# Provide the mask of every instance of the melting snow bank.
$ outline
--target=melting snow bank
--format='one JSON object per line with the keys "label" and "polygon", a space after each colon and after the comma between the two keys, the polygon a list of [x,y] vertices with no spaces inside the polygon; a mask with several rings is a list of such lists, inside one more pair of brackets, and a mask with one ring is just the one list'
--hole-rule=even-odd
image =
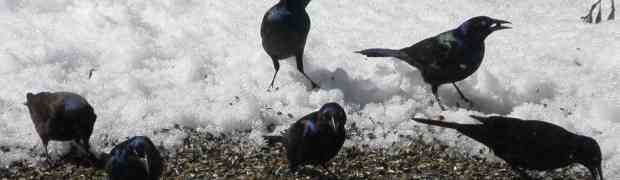
{"label": "melting snow bank", "polygon": [[[448,121],[471,122],[467,115],[472,114],[486,115],[495,114],[548,121],[578,133],[593,137],[600,142],[603,153],[603,169],[607,179],[620,179],[620,94],[619,23],[610,20],[598,25],[582,24],[578,17],[584,14],[590,4],[582,1],[564,0],[549,2],[530,0],[499,2],[469,0],[460,2],[412,1],[389,0],[360,2],[353,0],[331,1],[314,0],[308,7],[312,25],[305,53],[305,71],[324,88],[317,91],[310,90],[305,78],[297,72],[292,60],[283,63],[276,82],[277,91],[266,91],[274,71],[270,60],[260,46],[259,27],[263,13],[276,1],[164,1],[99,1],[43,0],[21,1],[3,0],[0,5],[0,84],[4,85],[0,93],[0,164],[4,166],[18,160],[37,161],[41,144],[23,103],[27,92],[52,91],[71,91],[84,95],[93,106],[98,116],[91,142],[102,151],[109,151],[114,143],[134,135],[147,135],[166,148],[180,145],[187,134],[174,129],[175,125],[205,129],[210,132],[251,131],[252,137],[260,137],[274,127],[276,131],[286,128],[290,123],[330,101],[342,103],[349,115],[349,126],[354,125],[370,137],[350,140],[346,144],[370,144],[379,146],[392,143],[407,143],[398,136],[422,136],[425,140],[438,139],[459,152],[481,153],[482,146],[449,130],[432,128],[409,121],[410,116],[446,116]],[[365,48],[384,47],[400,48],[454,27],[471,16],[486,15],[511,21],[513,29],[495,33],[488,38],[485,59],[478,72],[458,84],[476,105],[472,111],[456,107],[458,96],[455,90],[448,86],[440,87],[439,94],[452,109],[443,113],[431,103],[430,88],[422,81],[418,72],[404,63],[387,58],[368,59],[351,52]],[[493,157],[488,151],[482,150],[482,156]],[[91,69],[95,69],[92,78],[87,78]],[[50,149],[64,151],[58,145]]]}

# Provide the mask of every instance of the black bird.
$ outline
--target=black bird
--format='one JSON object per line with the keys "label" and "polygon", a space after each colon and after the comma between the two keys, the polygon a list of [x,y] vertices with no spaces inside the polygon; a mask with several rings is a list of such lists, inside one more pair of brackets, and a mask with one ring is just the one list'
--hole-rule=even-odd
{"label": "black bird", "polygon": [[163,163],[161,155],[155,146],[149,138],[144,136],[135,136],[119,144],[112,149],[109,156],[105,157],[104,161],[106,161],[106,169],[111,180],[126,180],[143,179],[154,180],[159,179],[163,171]]}
{"label": "black bird", "polygon": [[437,90],[440,85],[447,83],[452,83],[457,90],[462,99],[471,104],[473,103],[466,98],[455,83],[466,78],[475,72],[480,65],[483,59],[485,46],[484,45],[484,39],[494,31],[511,28],[502,25],[510,22],[491,18],[484,16],[478,16],[468,20],[455,29],[444,32],[440,34],[423,40],[411,46],[400,49],[388,49],[378,48],[368,49],[355,52],[370,57],[394,57],[402,60],[415,67],[420,71],[424,81],[431,85],[432,92],[441,109],[444,110],[437,94]]}
{"label": "black bird", "polygon": [[84,98],[77,94],[69,92],[57,92],[53,93],[47,92],[42,92],[37,94],[27,93],[27,102],[24,104],[28,107],[31,118],[35,126],[35,128],[41,139],[43,144],[48,163],[50,159],[47,148],[49,140],[64,141],[72,141],[78,144],[78,148],[87,153],[92,160],[96,159],[95,155],[90,149],[90,145],[89,140],[93,130],[93,127],[97,117],[91,105]]}
{"label": "black bird", "polygon": [[[582,17],[582,20],[586,22],[587,23],[591,23],[593,22],[593,18],[592,15],[595,8],[598,7],[598,11],[595,21],[594,19],[594,23],[600,23],[602,20],[601,14],[602,14],[601,0],[599,0],[593,4],[590,9],[587,15]],[[614,0],[610,0],[611,2],[611,11],[607,19],[610,20],[614,20],[615,18],[615,5]]]}
{"label": "black bird", "polygon": [[346,114],[342,107],[336,103],[328,103],[322,106],[320,110],[311,113],[303,117],[293,124],[280,136],[264,136],[268,144],[273,144],[277,142],[283,143],[287,149],[287,157],[289,165],[289,169],[293,172],[297,171],[298,166],[302,166],[307,164],[314,165],[320,165],[331,174],[331,171],[327,168],[326,163],[338,153],[342,146],[345,140],[345,133]]}
{"label": "black bird", "polygon": [[319,86],[307,76],[303,68],[303,55],[306,41],[310,26],[310,19],[305,9],[310,0],[280,0],[279,2],[267,11],[262,20],[261,29],[262,44],[264,49],[273,61],[275,72],[270,87],[273,87],[274,82],[280,66],[279,60],[294,56],[296,57],[296,62],[297,68],[312,84],[313,89]]}
{"label": "black bird", "polygon": [[566,130],[559,126],[546,122],[534,120],[522,120],[514,118],[496,116],[486,117],[472,116],[471,117],[481,122],[481,124],[463,124],[416,118],[412,119],[418,122],[453,129],[485,145],[493,150],[494,154],[506,161],[512,168],[525,178],[531,178],[522,169],[533,170],[549,170],[564,167],[574,163],[578,163],[587,167],[595,179],[603,179],[603,175],[601,167],[601,151],[597,141],[590,137],[575,134]]}

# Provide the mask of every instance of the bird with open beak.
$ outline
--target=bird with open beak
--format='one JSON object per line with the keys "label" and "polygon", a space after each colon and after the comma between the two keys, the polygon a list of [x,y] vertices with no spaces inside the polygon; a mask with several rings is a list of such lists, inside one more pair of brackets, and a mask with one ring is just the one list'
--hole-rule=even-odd
{"label": "bird with open beak", "polygon": [[150,139],[144,136],[137,136],[129,139],[114,147],[110,153],[109,159],[107,161],[106,168],[109,174],[110,180],[128,180],[141,179],[156,180],[161,176],[163,169],[163,162],[160,154]]}
{"label": "bird with open beak", "polygon": [[438,89],[440,85],[451,83],[460,95],[461,99],[473,106],[473,102],[464,95],[455,83],[462,80],[473,74],[481,64],[483,60],[485,49],[485,45],[484,40],[492,33],[504,29],[509,29],[510,27],[504,25],[511,23],[510,22],[485,16],[478,16],[469,19],[453,29],[438,34],[420,41],[408,47],[398,49],[376,48],[367,49],[355,52],[370,57],[393,57],[401,60],[405,62],[419,70],[422,76],[423,80],[431,86],[431,91],[441,109],[445,110],[438,95]]}
{"label": "bird with open beak", "polygon": [[273,144],[278,142],[282,143],[286,146],[289,169],[293,172],[297,171],[297,168],[306,164],[313,165],[321,165],[328,173],[333,174],[327,167],[327,162],[337,154],[341,148],[345,140],[346,128],[345,130],[346,118],[346,114],[343,108],[338,103],[327,103],[321,107],[318,111],[313,112],[303,117],[293,124],[281,135],[277,136],[264,136],[268,144]]}

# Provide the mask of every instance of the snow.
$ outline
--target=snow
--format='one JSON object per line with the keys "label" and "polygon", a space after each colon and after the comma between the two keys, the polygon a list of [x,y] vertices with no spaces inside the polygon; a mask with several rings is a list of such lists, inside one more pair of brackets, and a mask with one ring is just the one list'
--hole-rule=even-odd
{"label": "snow", "polygon": [[[218,132],[252,130],[252,137],[257,139],[266,132],[265,126],[276,123],[278,130],[286,128],[293,121],[331,101],[343,104],[349,115],[348,123],[380,136],[374,139],[356,139],[346,142],[349,146],[361,143],[384,145],[394,142],[407,143],[396,134],[417,135],[445,142],[457,151],[477,153],[484,147],[449,130],[427,127],[408,120],[409,116],[432,117],[443,114],[448,121],[475,122],[466,116],[472,114],[487,115],[496,114],[552,122],[577,133],[593,137],[600,143],[603,153],[604,171],[606,179],[620,179],[620,44],[620,24],[616,21],[605,21],[597,25],[584,24],[579,19],[590,6],[590,2],[569,0],[542,1],[536,0],[515,0],[498,2],[483,0],[447,1],[415,1],[395,0],[373,1],[340,0],[336,1],[314,0],[308,7],[312,25],[305,53],[305,68],[308,75],[323,87],[319,91],[310,90],[310,84],[296,69],[292,58],[283,63],[275,83],[279,90],[268,92],[267,88],[274,72],[272,62],[260,46],[259,28],[262,16],[276,1],[250,1],[142,0],[120,1],[108,0],[90,1],[68,0],[1,0],[0,6],[0,84],[5,85],[0,90],[0,146],[11,148],[8,152],[0,151],[0,165],[5,166],[16,160],[36,161],[42,148],[24,103],[26,92],[55,91],[71,91],[81,94],[93,105],[98,116],[91,142],[103,152],[113,148],[104,142],[110,139],[117,141],[136,135],[146,135],[168,148],[180,144],[185,135],[180,131],[174,130],[158,133],[163,129],[173,129],[175,124]],[[487,46],[484,63],[476,73],[458,84],[477,106],[472,110],[455,108],[458,98],[456,90],[449,85],[441,86],[438,94],[451,109],[442,113],[436,105],[429,104],[433,98],[429,87],[422,80],[418,71],[404,63],[390,58],[366,58],[351,52],[376,47],[401,48],[454,27],[478,14],[511,21],[513,29],[496,32],[486,40]],[[88,78],[90,69],[95,69],[92,78]],[[488,151],[481,155],[493,158]]]}

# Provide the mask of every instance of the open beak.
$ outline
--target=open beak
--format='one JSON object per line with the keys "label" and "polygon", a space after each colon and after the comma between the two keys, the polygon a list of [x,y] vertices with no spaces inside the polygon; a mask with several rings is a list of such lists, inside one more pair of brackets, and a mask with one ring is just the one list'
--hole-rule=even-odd
{"label": "open beak", "polygon": [[144,157],[140,158],[141,164],[142,162],[144,166],[147,174],[150,174],[150,168],[148,160],[148,155],[146,154],[144,154]]}
{"label": "open beak", "polygon": [[511,22],[503,20],[495,19],[495,21],[492,27],[491,28],[492,31],[495,31],[505,29],[509,29],[512,27],[504,26],[504,24],[512,24]]}
{"label": "open beak", "polygon": [[603,175],[602,169],[599,165],[598,167],[590,168],[589,169],[591,173],[594,180],[604,180]]}

